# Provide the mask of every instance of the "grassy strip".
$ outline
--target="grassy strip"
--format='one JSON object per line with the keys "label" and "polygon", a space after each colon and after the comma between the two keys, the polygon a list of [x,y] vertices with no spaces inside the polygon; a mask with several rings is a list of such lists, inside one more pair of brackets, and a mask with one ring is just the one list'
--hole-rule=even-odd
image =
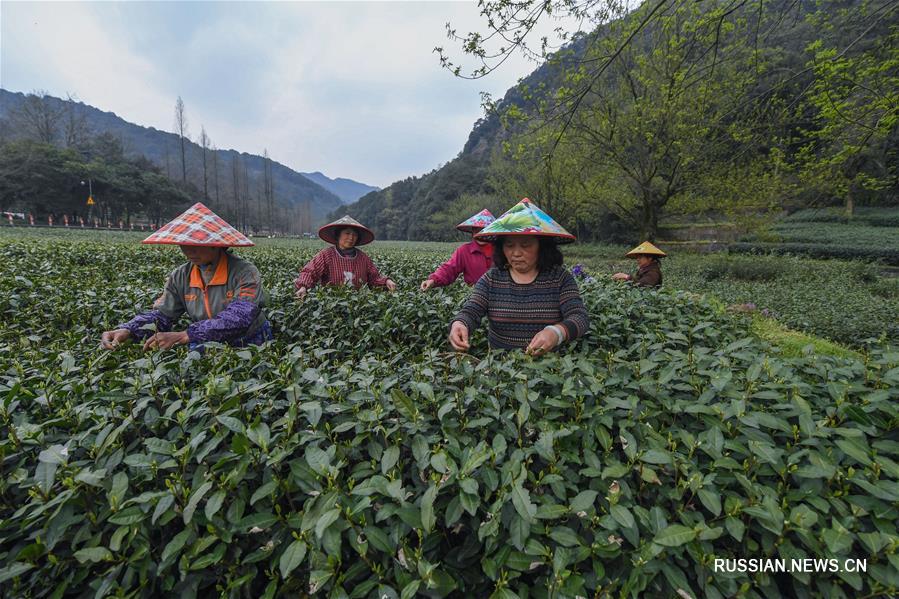
{"label": "grassy strip", "polygon": [[751,330],[756,336],[773,344],[780,348],[784,357],[798,358],[805,355],[807,347],[811,346],[814,354],[862,360],[863,356],[859,353],[834,342],[812,335],[789,329],[774,319],[756,315],[752,317]]}

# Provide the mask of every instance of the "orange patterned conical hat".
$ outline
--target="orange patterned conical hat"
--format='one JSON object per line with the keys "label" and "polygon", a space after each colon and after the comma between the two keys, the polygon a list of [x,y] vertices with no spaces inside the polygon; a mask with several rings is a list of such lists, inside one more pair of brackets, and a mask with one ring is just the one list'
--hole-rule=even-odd
{"label": "orange patterned conical hat", "polygon": [[254,243],[203,204],[198,202],[173,220],[156,231],[144,240],[142,244],[161,244],[184,245],[215,247],[231,247],[254,246]]}

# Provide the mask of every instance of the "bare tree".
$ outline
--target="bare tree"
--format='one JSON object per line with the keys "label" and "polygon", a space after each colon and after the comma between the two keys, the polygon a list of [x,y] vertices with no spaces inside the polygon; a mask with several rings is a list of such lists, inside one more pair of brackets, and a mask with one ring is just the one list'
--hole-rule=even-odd
{"label": "bare tree", "polygon": [[243,160],[243,183],[244,187],[243,192],[243,201],[242,205],[243,211],[243,220],[245,228],[249,226],[250,206],[249,204],[250,200],[250,184],[247,160]]}
{"label": "bare tree", "polygon": [[220,200],[219,175],[218,166],[218,151],[214,144],[211,147],[213,166],[213,171],[214,183],[216,206],[219,206]]}
{"label": "bare tree", "polygon": [[204,201],[209,202],[208,187],[207,153],[208,147],[210,143],[210,140],[205,130],[205,127],[201,125],[201,131],[199,140],[202,150],[203,178]]}
{"label": "bare tree", "polygon": [[188,126],[184,103],[180,95],[177,99],[175,109],[175,124],[176,132],[179,136],[180,140],[182,171],[182,181],[186,184],[186,161],[185,138],[189,139]]}
{"label": "bare tree", "polygon": [[235,152],[231,162],[232,170],[232,193],[234,204],[233,208],[235,220],[239,229],[243,230],[243,224],[241,220],[242,215],[241,206],[240,179],[240,162],[239,155]]}
{"label": "bare tree", "polygon": [[59,100],[51,97],[43,90],[36,90],[26,95],[24,101],[12,114],[14,126],[20,130],[26,137],[43,143],[54,144],[59,137],[59,131],[64,109]]}
{"label": "bare tree", "polygon": [[[275,187],[273,173],[273,168],[270,160],[269,163],[269,192],[271,199],[272,209],[277,215],[277,203],[275,199]],[[276,217],[276,222],[280,222],[282,223],[285,221],[279,221]]]}
{"label": "bare tree", "polygon": [[272,169],[272,165],[270,157],[266,149],[264,149],[263,160],[263,197],[265,201],[265,207],[267,211],[268,228],[270,234],[274,234],[274,201],[273,192]]}
{"label": "bare tree", "polygon": [[65,143],[67,148],[77,149],[84,146],[88,141],[90,132],[86,116],[79,106],[78,97],[70,93],[67,96],[67,101],[64,105],[65,118],[64,121],[64,129]]}

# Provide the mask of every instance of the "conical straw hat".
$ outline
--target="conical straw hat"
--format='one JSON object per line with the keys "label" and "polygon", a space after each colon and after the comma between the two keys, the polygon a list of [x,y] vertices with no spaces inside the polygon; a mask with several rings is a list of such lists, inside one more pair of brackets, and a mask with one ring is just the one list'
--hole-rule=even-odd
{"label": "conical straw hat", "polygon": [[337,245],[337,230],[349,227],[356,229],[358,235],[358,239],[355,245],[358,246],[365,245],[374,241],[374,233],[369,229],[348,215],[346,215],[335,221],[325,225],[320,228],[318,232],[320,238],[330,244]]}
{"label": "conical straw hat", "polygon": [[186,211],[142,241],[143,244],[164,244],[221,247],[235,247],[254,246],[254,243],[203,204],[198,202]]}
{"label": "conical straw hat", "polygon": [[494,222],[495,218],[489,210],[485,209],[456,226],[456,229],[465,232],[473,233],[484,228]]}
{"label": "conical straw hat", "polygon": [[488,226],[473,236],[477,239],[490,241],[503,236],[530,235],[553,238],[560,244],[573,242],[576,238],[557,223],[541,209],[526,197]]}
{"label": "conical straw hat", "polygon": [[645,241],[627,253],[625,257],[633,258],[642,255],[661,257],[666,257],[667,254],[648,241]]}

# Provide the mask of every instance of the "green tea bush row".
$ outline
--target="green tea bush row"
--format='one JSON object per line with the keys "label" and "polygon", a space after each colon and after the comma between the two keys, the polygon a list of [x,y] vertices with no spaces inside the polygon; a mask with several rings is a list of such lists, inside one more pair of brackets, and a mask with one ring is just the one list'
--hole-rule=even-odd
{"label": "green tea bush row", "polygon": [[[789,360],[748,334],[747,323],[710,299],[678,291],[646,292],[599,280],[581,285],[594,328],[589,336],[558,354],[535,360],[518,352],[489,352],[482,333],[468,356],[447,352],[445,327],[468,290],[457,286],[425,295],[408,289],[443,257],[437,252],[373,247],[377,264],[407,290],[395,293],[317,289],[301,304],[292,299],[290,275],[315,246],[257,248],[247,252],[271,287],[276,341],[260,348],[144,353],[134,344],[112,353],[96,349],[98,333],[148,304],[178,256],[172,249],[46,242],[0,244],[0,460],[0,589],[15,597],[131,596],[336,597],[488,596],[513,597],[646,596],[732,597],[885,596],[899,589],[899,433],[899,353],[871,348],[860,362],[811,355]],[[716,573],[713,560],[739,557],[867,559],[867,573]]]}
{"label": "green tea bush row", "polygon": [[886,208],[864,208],[857,208],[851,218],[847,216],[842,208],[803,209],[785,217],[782,222],[787,223],[804,223],[808,222],[823,223],[863,224],[872,227],[899,227],[899,210]]}
{"label": "green tea bush row", "polygon": [[736,253],[791,255],[802,255],[814,258],[830,258],[846,260],[859,260],[863,259],[880,261],[892,265],[899,265],[899,246],[847,246],[823,243],[759,243],[737,242],[728,245],[728,251]]}
{"label": "green tea bush row", "polygon": [[[899,296],[896,292],[899,281],[882,277],[883,266],[872,262],[829,260],[814,260],[804,256],[693,254],[674,252],[662,262],[665,286],[713,295],[728,304],[754,304],[760,312],[765,311],[790,328],[863,349],[870,343],[899,345]],[[620,259],[609,263],[590,262],[591,273],[602,279],[619,270],[634,272],[634,262]]]}

